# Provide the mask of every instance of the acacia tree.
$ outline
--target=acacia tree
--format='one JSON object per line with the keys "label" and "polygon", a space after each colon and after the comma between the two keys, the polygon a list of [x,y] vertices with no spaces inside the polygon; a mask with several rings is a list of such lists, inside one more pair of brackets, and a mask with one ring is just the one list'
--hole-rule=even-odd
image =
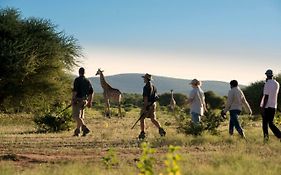
{"label": "acacia tree", "polygon": [[1,110],[24,111],[35,111],[51,105],[60,103],[66,100],[71,88],[71,82],[70,70],[78,64],[78,59],[81,55],[81,49],[77,44],[76,39],[71,36],[67,36],[64,32],[57,32],[55,25],[48,20],[36,18],[22,18],[19,11],[8,8],[6,9],[0,9],[0,96],[0,104]]}

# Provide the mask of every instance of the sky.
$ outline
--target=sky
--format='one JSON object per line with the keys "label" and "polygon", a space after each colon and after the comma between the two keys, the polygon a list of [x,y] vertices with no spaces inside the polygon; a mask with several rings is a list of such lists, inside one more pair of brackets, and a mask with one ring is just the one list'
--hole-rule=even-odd
{"label": "sky", "polygon": [[[75,37],[82,48],[83,57],[81,65],[86,68],[86,76],[90,77],[94,76],[98,68],[104,69],[105,76],[124,73],[149,73],[153,75],[190,79],[228,81],[235,79],[241,84],[248,85],[253,82],[265,79],[265,71],[270,68],[276,73],[281,73],[281,0],[275,0],[83,0],[79,1],[75,0],[0,0],[0,8],[12,7],[17,8],[21,13],[23,18],[34,17],[48,19],[57,26],[57,31],[64,31],[67,35]],[[78,68],[73,71],[78,73]]]}

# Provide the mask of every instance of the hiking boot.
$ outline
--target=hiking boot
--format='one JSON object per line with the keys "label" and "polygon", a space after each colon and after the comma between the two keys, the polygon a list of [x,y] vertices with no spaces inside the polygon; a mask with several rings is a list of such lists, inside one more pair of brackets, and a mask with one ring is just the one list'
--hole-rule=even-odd
{"label": "hiking boot", "polygon": [[246,137],[244,133],[245,132],[240,132],[242,133],[239,133],[241,138],[247,141]]}
{"label": "hiking boot", "polygon": [[[267,136],[265,136],[263,141],[264,143],[268,143],[269,141],[269,137]],[[281,142],[281,139],[280,140]]]}
{"label": "hiking boot", "polygon": [[145,132],[143,131],[142,130],[138,137],[140,140],[145,139]]}
{"label": "hiking boot", "polygon": [[161,137],[162,137],[166,135],[166,131],[162,128],[159,128],[159,133]]}
{"label": "hiking boot", "polygon": [[82,129],[83,133],[82,136],[85,136],[91,131],[84,125],[83,124]]}
{"label": "hiking boot", "polygon": [[73,136],[77,136],[78,137],[80,133],[80,129],[76,128],[78,129],[75,129],[74,134]]}

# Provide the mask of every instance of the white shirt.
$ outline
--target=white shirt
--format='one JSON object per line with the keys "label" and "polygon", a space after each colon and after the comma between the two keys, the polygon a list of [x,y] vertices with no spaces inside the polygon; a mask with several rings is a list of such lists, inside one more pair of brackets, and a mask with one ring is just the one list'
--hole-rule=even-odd
{"label": "white shirt", "polygon": [[194,112],[202,116],[204,112],[205,98],[203,90],[199,87],[197,87],[192,89],[189,95],[189,101],[191,104],[190,109],[190,113]]}
{"label": "white shirt", "polygon": [[261,99],[260,107],[263,107],[264,99],[265,95],[268,95],[268,101],[265,107],[266,108],[277,108],[277,99],[279,90],[279,86],[280,86],[278,82],[277,81],[272,79],[268,79],[265,84],[264,87],[262,101]]}
{"label": "white shirt", "polygon": [[228,96],[226,106],[224,110],[225,113],[230,110],[238,110],[242,111],[243,105],[247,111],[247,112],[252,113],[252,111],[242,91],[239,87],[234,87],[229,91]]}

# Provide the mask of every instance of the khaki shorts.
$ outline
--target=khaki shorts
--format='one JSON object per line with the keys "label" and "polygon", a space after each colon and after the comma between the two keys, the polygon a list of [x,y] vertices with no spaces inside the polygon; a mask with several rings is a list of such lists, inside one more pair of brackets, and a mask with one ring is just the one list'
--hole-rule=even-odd
{"label": "khaki shorts", "polygon": [[82,99],[77,99],[77,102],[72,105],[72,115],[74,119],[83,118],[84,118],[85,104],[86,106],[87,101]]}
{"label": "khaki shorts", "polygon": [[[152,118],[156,119],[156,103],[153,103],[150,107],[148,111],[145,116],[147,118]],[[144,112],[142,108],[141,113],[142,114]]]}

